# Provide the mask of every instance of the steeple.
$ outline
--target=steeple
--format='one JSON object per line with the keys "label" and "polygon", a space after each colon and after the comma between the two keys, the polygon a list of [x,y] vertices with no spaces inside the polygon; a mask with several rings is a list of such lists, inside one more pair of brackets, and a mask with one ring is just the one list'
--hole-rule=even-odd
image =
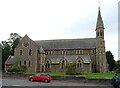
{"label": "steeple", "polygon": [[96,27],[96,30],[100,28],[104,29],[104,26],[101,14],[100,9],[100,5],[98,8],[98,15]]}
{"label": "steeple", "polygon": [[96,66],[96,72],[107,72],[107,64],[105,50],[105,46],[104,33],[104,26],[101,14],[100,10],[100,6],[99,5],[98,11],[98,15],[96,27],[96,62],[95,60]]}

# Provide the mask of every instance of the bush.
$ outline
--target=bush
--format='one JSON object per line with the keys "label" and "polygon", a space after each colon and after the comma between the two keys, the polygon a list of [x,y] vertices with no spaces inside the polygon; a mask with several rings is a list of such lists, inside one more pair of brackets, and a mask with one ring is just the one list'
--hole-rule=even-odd
{"label": "bush", "polygon": [[83,73],[79,71],[78,72],[77,70],[76,75],[83,75]]}
{"label": "bush", "polygon": [[27,68],[27,66],[23,65],[21,66],[20,67],[22,72],[26,72]]}
{"label": "bush", "polygon": [[66,69],[66,73],[65,71],[66,75],[76,75],[77,71],[76,70],[76,64],[74,63],[69,63],[68,65],[67,63]]}
{"label": "bush", "polygon": [[115,66],[115,71],[118,73],[120,73],[120,62],[117,62]]}
{"label": "bush", "polygon": [[20,66],[15,66],[12,68],[8,69],[8,72],[25,72],[27,69],[28,68],[24,65]]}
{"label": "bush", "polygon": [[13,72],[13,70],[14,69],[10,68],[9,67],[8,72]]}

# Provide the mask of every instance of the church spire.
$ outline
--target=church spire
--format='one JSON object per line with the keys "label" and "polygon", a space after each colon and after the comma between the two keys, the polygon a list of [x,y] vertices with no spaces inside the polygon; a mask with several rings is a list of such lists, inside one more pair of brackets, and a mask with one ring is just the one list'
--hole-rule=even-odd
{"label": "church spire", "polygon": [[99,28],[103,28],[104,30],[104,26],[101,14],[100,9],[100,5],[98,8],[98,18],[97,19],[96,30]]}

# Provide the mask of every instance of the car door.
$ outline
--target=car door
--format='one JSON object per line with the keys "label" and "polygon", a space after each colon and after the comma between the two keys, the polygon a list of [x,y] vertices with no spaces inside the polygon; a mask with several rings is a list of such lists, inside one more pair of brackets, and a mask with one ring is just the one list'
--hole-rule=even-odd
{"label": "car door", "polygon": [[31,76],[30,75],[30,79],[32,79],[36,80],[36,74]]}
{"label": "car door", "polygon": [[44,74],[40,74],[40,78],[39,76],[40,80],[40,81],[44,81]]}
{"label": "car door", "polygon": [[36,74],[34,78],[36,79],[34,80],[39,80],[39,74]]}

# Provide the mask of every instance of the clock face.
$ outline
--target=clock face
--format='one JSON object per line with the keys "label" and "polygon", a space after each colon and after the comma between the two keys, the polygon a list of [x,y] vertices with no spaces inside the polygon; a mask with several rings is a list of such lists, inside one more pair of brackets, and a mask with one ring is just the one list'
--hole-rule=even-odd
{"label": "clock face", "polygon": [[27,42],[25,42],[23,43],[24,47],[28,47],[29,45],[29,43]]}

